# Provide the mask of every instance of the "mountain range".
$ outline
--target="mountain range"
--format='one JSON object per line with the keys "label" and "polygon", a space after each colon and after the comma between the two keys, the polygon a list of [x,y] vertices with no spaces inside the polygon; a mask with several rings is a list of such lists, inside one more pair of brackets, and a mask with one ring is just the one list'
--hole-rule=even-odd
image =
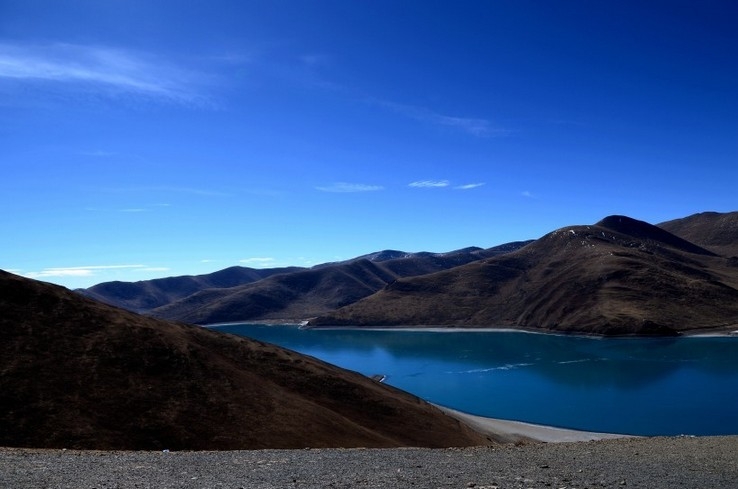
{"label": "mountain range", "polygon": [[423,275],[506,253],[522,247],[529,242],[515,242],[487,249],[473,247],[446,253],[410,253],[394,250],[387,250],[340,262],[319,265],[310,269],[277,269],[257,270],[240,267],[232,267],[209,275],[174,277],[136,282],[106,282],[78,292],[97,300],[116,306],[162,318],[201,324],[249,320],[291,320],[308,318],[324,314],[373,294],[398,278]]}
{"label": "mountain range", "polygon": [[164,450],[205,450],[325,447],[465,446],[490,444],[489,440],[418,398],[368,378],[279,347],[202,328],[150,318],[90,300],[61,287],[31,280],[0,271],[0,446],[50,448]]}
{"label": "mountain range", "polygon": [[[236,267],[199,277],[177,277],[132,283],[110,282],[79,292],[105,302],[158,317],[201,324],[256,320],[292,321],[310,319],[310,326],[341,325],[507,327],[538,330],[613,335],[671,335],[688,331],[731,330],[738,328],[738,212],[726,213],[706,212],[654,225],[625,216],[610,216],[594,224],[570,226],[556,230],[536,240],[515,242],[487,249],[467,248],[447,253],[408,253],[389,249],[342,262],[324,264],[308,269],[253,270]],[[230,278],[223,286],[223,276]]]}
{"label": "mountain range", "polygon": [[607,335],[673,335],[689,331],[730,331],[738,329],[738,260],[720,255],[650,224],[623,216],[610,216],[593,225],[572,226],[553,231],[518,251],[429,275],[398,280],[372,296],[311,321],[310,325],[416,325],[473,326],[487,325],[556,332],[570,332]]}

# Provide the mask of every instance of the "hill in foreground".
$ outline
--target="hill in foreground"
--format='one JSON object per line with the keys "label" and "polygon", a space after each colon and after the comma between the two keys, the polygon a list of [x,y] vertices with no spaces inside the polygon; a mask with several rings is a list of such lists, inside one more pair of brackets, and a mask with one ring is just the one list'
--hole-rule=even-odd
{"label": "hill in foreground", "polygon": [[562,228],[546,235],[518,251],[430,275],[398,280],[368,298],[311,321],[312,326],[335,325],[383,325],[504,326],[535,330],[611,335],[671,335],[687,331],[728,330],[738,329],[738,265],[735,260],[719,255],[655,226],[624,216],[611,216],[593,225]]}
{"label": "hill in foreground", "polygon": [[418,398],[365,377],[271,345],[200,328],[152,319],[89,300],[58,286],[37,282],[0,271],[0,446],[102,449],[236,449],[326,447],[461,446],[487,444],[488,440]]}

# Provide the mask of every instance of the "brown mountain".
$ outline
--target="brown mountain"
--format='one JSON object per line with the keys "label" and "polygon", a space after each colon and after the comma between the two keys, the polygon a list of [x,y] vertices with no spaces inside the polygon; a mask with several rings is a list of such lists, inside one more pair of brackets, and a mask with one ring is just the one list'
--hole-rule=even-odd
{"label": "brown mountain", "polygon": [[738,257],[738,212],[725,213],[709,212],[703,212],[683,218],[660,223],[658,227],[721,255],[730,257],[734,256]]}
{"label": "brown mountain", "polygon": [[249,320],[303,319],[320,315],[355,302],[380,290],[388,284],[402,277],[417,276],[451,268],[485,258],[506,253],[522,247],[526,242],[515,242],[488,249],[468,248],[447,253],[410,253],[388,250],[342,262],[320,265],[311,269],[273,275],[257,282],[236,287],[203,290],[149,312],[157,317],[201,324]]}
{"label": "brown mountain", "polygon": [[87,299],[58,286],[33,281],[0,271],[0,446],[53,447],[96,449],[251,449],[256,448],[429,446],[434,447],[486,444],[487,440],[418,398],[362,376],[277,347],[201,328],[152,319]]}
{"label": "brown mountain", "polygon": [[212,273],[203,275],[170,277],[134,282],[127,282],[117,281],[101,283],[87,289],[81,289],[77,292],[102,302],[136,312],[146,312],[153,309],[173,302],[205,289],[216,288],[227,288],[254,282],[281,273],[289,273],[304,269],[297,267],[256,269],[234,266]]}
{"label": "brown mountain", "polygon": [[738,264],[655,226],[623,216],[611,216],[593,225],[561,228],[515,252],[429,275],[398,280],[372,296],[311,321],[310,325],[409,325],[502,326],[541,330],[612,335],[665,335],[688,331],[738,329]]}

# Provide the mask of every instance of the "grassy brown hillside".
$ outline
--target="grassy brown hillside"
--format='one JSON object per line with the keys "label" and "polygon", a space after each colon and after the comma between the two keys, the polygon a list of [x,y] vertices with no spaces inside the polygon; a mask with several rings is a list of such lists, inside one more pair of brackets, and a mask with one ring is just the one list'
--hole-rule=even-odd
{"label": "grassy brown hillside", "polygon": [[157,317],[201,324],[248,320],[281,319],[302,319],[321,315],[369,296],[399,278],[427,274],[516,250],[523,246],[524,242],[516,242],[488,249],[472,248],[446,253],[407,253],[389,250],[347,261],[316,266],[312,269],[274,275],[260,281],[236,287],[203,290],[149,312]]}
{"label": "grassy brown hillside", "polygon": [[77,291],[84,295],[105,303],[136,312],[146,312],[181,299],[205,289],[216,288],[228,288],[258,281],[276,274],[295,272],[302,269],[298,267],[259,269],[235,266],[204,275],[171,277],[133,282],[125,282],[117,281],[101,283],[87,289]]}
{"label": "grassy brown hillside", "polygon": [[359,375],[277,347],[201,328],[151,319],[89,300],[58,286],[33,281],[0,271],[0,446],[53,447],[96,449],[231,449],[329,447],[453,446],[485,444],[486,439],[415,397]]}
{"label": "grassy brown hillside", "polygon": [[738,212],[725,213],[709,212],[695,214],[684,218],[660,223],[658,227],[721,255],[730,257],[734,256],[738,257]]}
{"label": "grassy brown hillside", "polygon": [[251,284],[230,289],[209,289],[152,311],[154,316],[202,324],[252,319],[291,318],[301,318],[323,313],[354,302],[379,290],[396,276],[376,263],[364,260],[346,264],[276,276]]}
{"label": "grassy brown hillside", "polygon": [[738,329],[738,267],[734,261],[711,252],[652,225],[623,216],[612,216],[594,225],[562,228],[547,235],[516,252],[429,275],[398,280],[372,296],[312,321],[310,325],[416,325],[503,326],[552,331],[615,335],[644,334],[665,335],[688,331]]}

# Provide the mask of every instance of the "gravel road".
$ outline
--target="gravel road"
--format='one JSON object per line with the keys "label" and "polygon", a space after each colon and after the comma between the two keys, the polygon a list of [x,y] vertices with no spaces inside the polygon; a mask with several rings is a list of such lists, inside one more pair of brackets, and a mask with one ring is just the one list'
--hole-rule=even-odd
{"label": "gravel road", "polygon": [[153,488],[404,488],[568,488],[738,488],[738,437],[673,438],[642,438],[570,443],[542,443],[461,449],[326,449],[207,452],[113,452],[54,450],[0,449],[0,488],[72,488],[76,489]]}

